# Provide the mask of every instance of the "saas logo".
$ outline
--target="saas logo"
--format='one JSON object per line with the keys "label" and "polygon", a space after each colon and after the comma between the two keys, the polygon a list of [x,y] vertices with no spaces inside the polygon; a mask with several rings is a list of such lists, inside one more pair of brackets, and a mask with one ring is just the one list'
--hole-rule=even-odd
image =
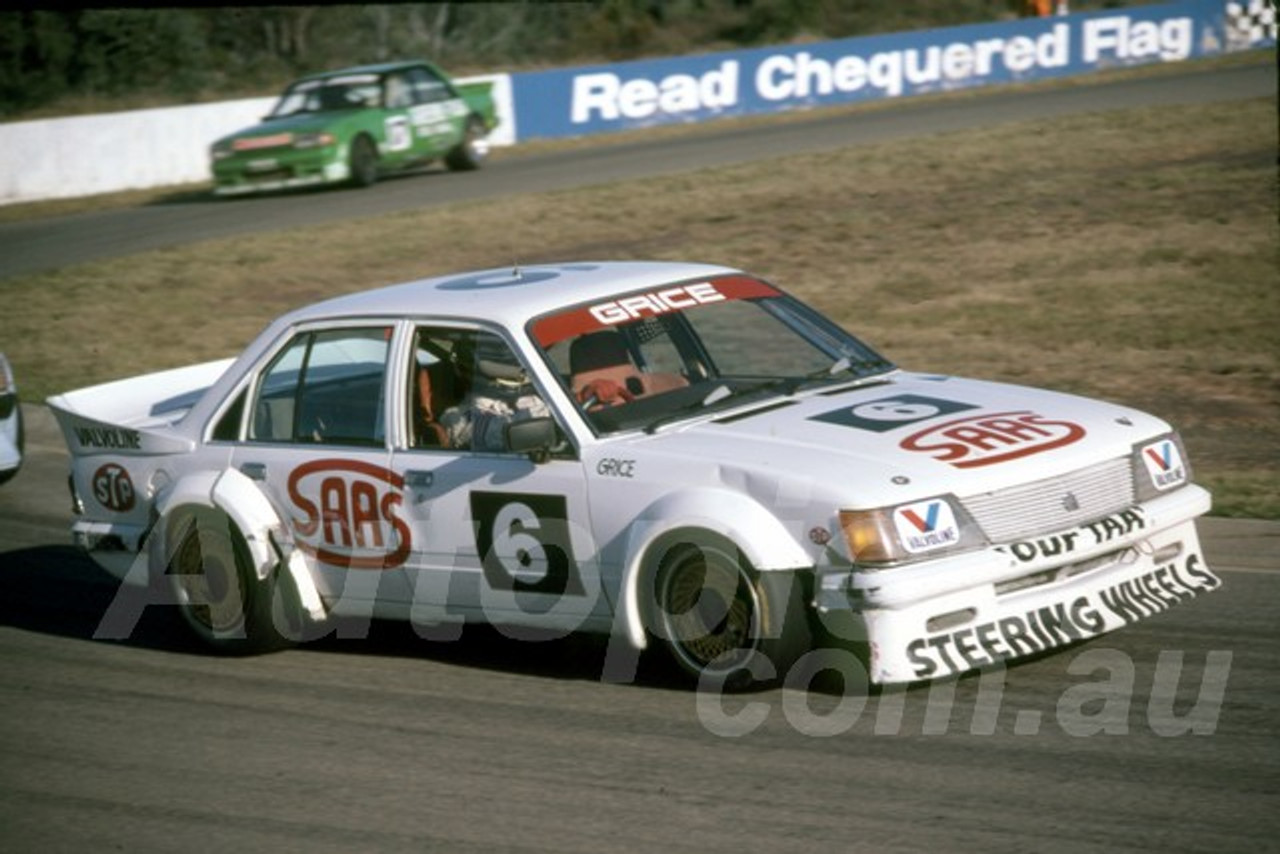
{"label": "saas logo", "polygon": [[818,421],[880,433],[906,426],[939,416],[975,409],[976,405],[912,394],[902,394],[892,397],[869,401],[850,408],[843,408],[814,416],[810,420]]}
{"label": "saas logo", "polygon": [[955,545],[959,541],[960,533],[953,509],[945,500],[937,499],[898,507],[894,510],[893,517],[898,536],[908,552],[915,554]]}
{"label": "saas logo", "polygon": [[1187,472],[1180,451],[1172,440],[1166,439],[1142,449],[1142,458],[1154,486],[1159,490],[1166,490],[1184,483],[1187,479]]}
{"label": "saas logo", "polygon": [[288,481],[289,499],[300,516],[292,520],[299,547],[326,564],[355,569],[393,569],[404,563],[411,550],[411,530],[400,516],[403,479],[390,469],[356,460],[324,459],[309,462],[293,470]]}
{"label": "saas logo", "polygon": [[900,447],[907,451],[928,453],[937,460],[962,469],[991,465],[1051,450],[1075,443],[1086,435],[1084,427],[1069,421],[1053,420],[1029,411],[988,413],[951,420],[922,430],[902,440]]}

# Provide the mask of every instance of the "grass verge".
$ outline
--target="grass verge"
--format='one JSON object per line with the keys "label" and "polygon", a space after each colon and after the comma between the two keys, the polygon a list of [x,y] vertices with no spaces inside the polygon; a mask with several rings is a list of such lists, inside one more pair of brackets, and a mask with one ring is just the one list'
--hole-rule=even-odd
{"label": "grass verge", "polygon": [[1116,400],[1159,414],[1181,428],[1200,479],[1214,489],[1217,514],[1280,518],[1280,322],[1275,103],[1265,99],[1203,106],[1153,108],[1038,121],[753,163],[657,179],[526,196],[194,245],[7,280],[0,335],[28,399],[121,376],[235,353],[279,312],[322,297],[459,269],[587,258],[657,258],[726,263],[760,273],[815,305],[906,367],[1027,383]]}

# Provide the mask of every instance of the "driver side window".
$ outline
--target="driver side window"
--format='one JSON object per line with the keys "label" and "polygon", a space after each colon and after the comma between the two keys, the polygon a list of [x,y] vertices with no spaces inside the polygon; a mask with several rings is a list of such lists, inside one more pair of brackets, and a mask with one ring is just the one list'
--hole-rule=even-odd
{"label": "driver side window", "polygon": [[413,90],[413,104],[427,104],[447,100],[453,96],[445,82],[425,68],[416,67],[408,70],[406,75]]}
{"label": "driver side window", "polygon": [[409,107],[413,102],[413,94],[411,86],[402,74],[392,74],[387,76],[385,83],[385,108],[390,109],[400,109]]}
{"label": "driver side window", "polygon": [[506,427],[515,422],[551,416],[550,409],[534,386],[527,371],[505,340],[493,333],[482,330],[441,327],[421,327],[416,331],[413,359],[409,372],[409,406],[412,443],[414,448],[442,448],[483,452],[507,452]]}

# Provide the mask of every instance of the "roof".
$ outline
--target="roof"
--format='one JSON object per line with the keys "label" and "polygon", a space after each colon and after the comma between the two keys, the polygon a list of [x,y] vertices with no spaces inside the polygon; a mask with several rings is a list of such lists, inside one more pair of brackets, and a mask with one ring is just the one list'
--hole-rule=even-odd
{"label": "roof", "polygon": [[584,261],[513,268],[507,267],[445,275],[351,294],[304,307],[280,319],[291,323],[347,317],[387,317],[426,316],[486,319],[513,329],[522,327],[529,319],[569,306],[679,282],[741,272],[735,269],[714,265],[673,262],[611,261]]}
{"label": "roof", "polygon": [[423,60],[404,60],[348,67],[313,73],[297,78],[292,82],[298,82],[344,75],[361,74],[368,74],[381,75],[389,72],[417,66],[435,67]]}

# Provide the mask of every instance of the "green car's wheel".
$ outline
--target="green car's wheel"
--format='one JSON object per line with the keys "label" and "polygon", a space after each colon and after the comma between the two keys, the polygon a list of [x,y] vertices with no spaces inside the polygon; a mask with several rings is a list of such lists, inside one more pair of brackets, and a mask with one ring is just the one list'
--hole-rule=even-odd
{"label": "green car's wheel", "polygon": [[361,135],[352,142],[349,158],[350,174],[351,183],[357,187],[368,187],[376,182],[378,175],[378,156],[373,143],[369,137]]}
{"label": "green car's wheel", "polygon": [[462,140],[445,155],[445,163],[451,171],[471,171],[479,168],[489,152],[489,145],[483,123],[473,115],[467,122]]}

